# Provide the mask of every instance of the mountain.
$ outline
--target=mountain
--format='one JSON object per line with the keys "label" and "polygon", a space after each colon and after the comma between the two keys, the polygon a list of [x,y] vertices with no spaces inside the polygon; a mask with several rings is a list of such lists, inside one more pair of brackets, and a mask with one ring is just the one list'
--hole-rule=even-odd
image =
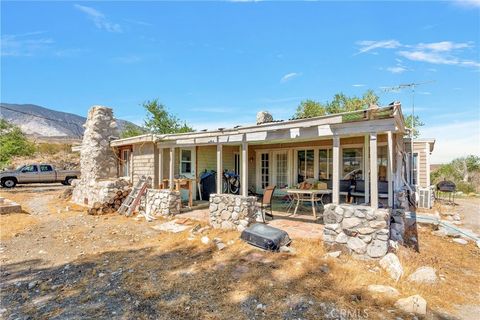
{"label": "mountain", "polygon": [[[18,126],[28,135],[40,138],[56,139],[55,138],[81,139],[84,131],[83,125],[86,121],[86,118],[75,114],[52,110],[47,108],[31,104],[18,104],[0,103],[0,117]],[[117,119],[117,123],[121,132],[127,123],[136,126],[132,123],[124,120]]]}

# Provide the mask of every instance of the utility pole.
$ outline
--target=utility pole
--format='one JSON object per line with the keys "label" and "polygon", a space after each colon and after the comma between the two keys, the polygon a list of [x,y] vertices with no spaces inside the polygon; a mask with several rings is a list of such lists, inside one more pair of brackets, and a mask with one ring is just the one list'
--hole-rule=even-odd
{"label": "utility pole", "polygon": [[415,90],[417,86],[418,86],[435,82],[435,80],[428,81],[417,83],[410,83],[402,84],[395,86],[391,87],[387,87],[382,90],[385,92],[398,92],[404,89],[410,89],[412,94],[412,116],[410,132],[410,139],[411,151],[410,160],[411,162],[409,176],[410,174],[410,183],[412,183],[413,177],[414,151],[413,153],[414,144],[415,116]]}

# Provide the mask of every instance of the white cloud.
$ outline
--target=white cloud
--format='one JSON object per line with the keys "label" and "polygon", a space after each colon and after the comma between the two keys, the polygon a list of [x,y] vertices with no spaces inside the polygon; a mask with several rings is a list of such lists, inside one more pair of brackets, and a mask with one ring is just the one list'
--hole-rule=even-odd
{"label": "white cloud", "polygon": [[292,72],[292,73],[285,74],[279,81],[283,83],[293,79],[293,78],[297,77],[301,75],[301,73]]}
{"label": "white cloud", "polygon": [[14,35],[15,34],[5,34],[1,36],[0,46],[1,56],[32,56],[40,52],[50,49],[54,42],[51,38],[39,36],[46,32],[40,31],[26,33]]}
{"label": "white cloud", "polygon": [[365,87],[365,84],[354,84],[351,86],[356,87]]}
{"label": "white cloud", "polygon": [[465,7],[472,7],[476,8],[480,7],[480,0],[455,0],[454,3],[460,6]]}
{"label": "white cloud", "polygon": [[389,40],[377,41],[365,40],[363,41],[358,41],[357,43],[360,47],[358,52],[356,53],[359,54],[369,52],[369,51],[377,49],[392,49],[397,48],[401,46],[400,42],[396,40]]}
{"label": "white cloud", "polygon": [[395,74],[399,74],[404,72],[408,69],[402,66],[396,66],[394,67],[389,67],[385,69],[390,72]]}
{"label": "white cloud", "polygon": [[471,47],[471,43],[456,43],[449,41],[441,41],[443,42],[429,43],[419,43],[416,47],[421,50],[427,49],[430,50],[435,51],[446,52],[451,51],[455,49],[460,49],[467,48]]}
{"label": "white cloud", "polygon": [[435,64],[454,65],[474,67],[480,67],[480,62],[469,60],[463,60],[453,56],[449,55],[445,55],[437,52],[417,51],[399,51],[398,54],[410,60],[415,61],[425,62]]}
{"label": "white cloud", "polygon": [[118,33],[122,32],[121,26],[119,24],[110,22],[103,13],[91,7],[83,6],[84,5],[75,4],[74,7],[80,11],[86,14],[89,19],[92,20],[95,25],[98,29],[101,29],[110,32],[114,32]]}
{"label": "white cloud", "polygon": [[477,113],[477,120],[468,121],[462,122],[441,124],[420,129],[421,136],[427,138],[435,138],[436,140],[435,146],[430,163],[434,164],[439,163],[446,163],[456,158],[471,154],[480,155],[480,120]]}

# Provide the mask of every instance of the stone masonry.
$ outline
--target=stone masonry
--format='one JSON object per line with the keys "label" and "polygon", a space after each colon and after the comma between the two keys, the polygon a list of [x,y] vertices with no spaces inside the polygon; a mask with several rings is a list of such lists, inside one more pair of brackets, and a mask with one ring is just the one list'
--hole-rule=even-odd
{"label": "stone masonry", "polygon": [[324,211],[324,241],[328,249],[341,250],[363,258],[380,258],[387,255],[390,235],[389,225],[390,217],[390,209],[373,209],[369,206],[365,206],[344,204],[339,205],[331,204],[326,204]]}
{"label": "stone masonry", "polygon": [[146,200],[145,211],[147,215],[161,215],[165,216],[170,215],[175,215],[180,213],[181,203],[181,199],[180,192],[178,191],[166,189],[148,189],[146,195]]}
{"label": "stone masonry", "polygon": [[[89,110],[86,123],[84,125],[85,129],[80,154],[81,178],[75,181],[72,197],[73,202],[91,207],[95,202],[99,202],[103,203],[108,201],[109,188],[116,186],[116,158],[114,153],[110,146],[110,141],[113,137],[117,137],[117,125],[111,108],[100,106],[94,106]],[[104,190],[99,193],[99,189]],[[102,182],[100,185],[97,183]]]}
{"label": "stone masonry", "polygon": [[243,231],[247,226],[256,221],[257,213],[258,209],[256,197],[250,196],[247,197],[239,195],[225,194],[210,194],[210,205],[209,209],[210,213],[210,223],[214,228],[229,229]]}

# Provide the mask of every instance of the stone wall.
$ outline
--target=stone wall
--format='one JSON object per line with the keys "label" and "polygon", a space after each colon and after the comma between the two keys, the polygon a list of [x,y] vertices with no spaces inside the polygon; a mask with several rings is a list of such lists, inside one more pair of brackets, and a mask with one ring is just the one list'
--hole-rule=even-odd
{"label": "stone wall", "polygon": [[326,204],[324,212],[324,239],[327,249],[341,250],[346,251],[354,255],[367,258],[380,258],[386,255],[388,251],[390,232],[389,228],[390,214],[390,209],[373,209],[369,206],[365,206],[344,204],[339,205],[331,204]]}
{"label": "stone wall", "polygon": [[148,189],[146,194],[145,205],[145,211],[147,215],[175,215],[180,213],[181,203],[180,192],[178,191],[166,189]]}
{"label": "stone wall", "polygon": [[215,228],[229,229],[243,231],[247,226],[256,221],[257,213],[258,209],[256,197],[227,194],[210,194],[210,205],[209,209],[210,213],[210,224]]}
{"label": "stone wall", "polygon": [[118,136],[117,125],[111,108],[100,106],[94,106],[89,110],[86,123],[84,125],[85,129],[80,154],[81,178],[75,182],[72,197],[72,201],[78,204],[83,204],[92,207],[94,202],[99,202],[103,203],[109,200],[110,193],[114,191],[118,182],[116,164],[116,157],[110,146],[110,140]]}

